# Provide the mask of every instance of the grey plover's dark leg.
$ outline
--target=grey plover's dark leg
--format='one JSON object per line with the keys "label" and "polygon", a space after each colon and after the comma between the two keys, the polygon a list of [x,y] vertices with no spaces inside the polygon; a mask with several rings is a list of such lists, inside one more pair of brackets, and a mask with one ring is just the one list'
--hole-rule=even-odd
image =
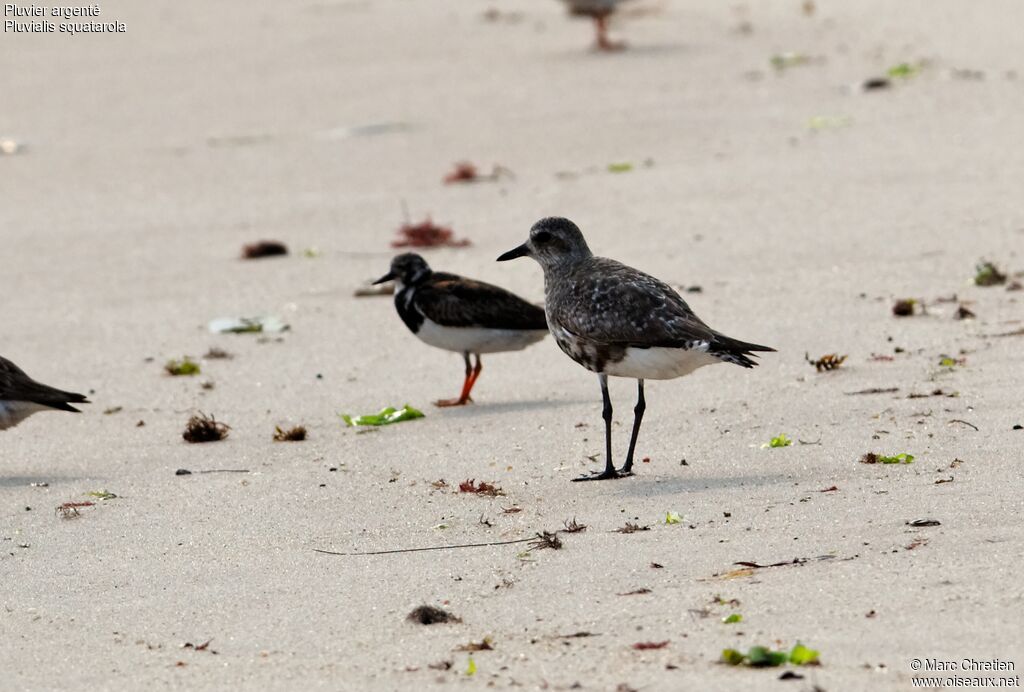
{"label": "grey plover's dark leg", "polygon": [[607,384],[607,375],[601,373],[599,376],[603,399],[603,409],[602,414],[605,424],[606,450],[606,466],[603,472],[578,477],[572,480],[581,481],[600,480],[618,478],[622,476],[615,470],[612,459],[611,431],[613,411]]}
{"label": "grey plover's dark leg", "polygon": [[434,402],[434,406],[443,407],[464,405],[471,400],[469,393],[481,368],[478,354],[477,356],[477,366],[476,372],[471,364],[469,352],[464,352],[465,372],[465,376],[463,386],[459,397],[455,399],[441,400]]}
{"label": "grey plover's dark leg", "polygon": [[626,460],[620,472],[624,475],[628,475],[632,473],[634,453],[639,431],[646,406],[644,395],[644,379],[638,379],[638,397],[636,405],[634,409],[634,422]]}

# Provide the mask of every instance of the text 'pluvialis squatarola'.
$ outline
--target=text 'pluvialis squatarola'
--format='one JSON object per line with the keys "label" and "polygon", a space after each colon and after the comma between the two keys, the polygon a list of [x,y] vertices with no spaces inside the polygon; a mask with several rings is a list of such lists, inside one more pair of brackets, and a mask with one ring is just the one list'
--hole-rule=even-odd
{"label": "text 'pluvialis squatarola'", "polygon": [[[459,398],[434,402],[438,406],[463,405],[471,401],[470,393],[482,369],[480,355],[520,350],[542,339],[548,333],[544,310],[497,286],[447,273],[433,271],[419,254],[405,252],[392,260],[390,271],[376,282],[396,281],[395,304],[399,315],[408,328],[423,342],[438,348],[461,353],[465,362],[465,378]],[[470,355],[475,355],[475,365],[471,365]]]}
{"label": "text 'pluvialis squatarola'", "polygon": [[[560,348],[575,361],[599,375],[603,398],[606,441],[606,466],[603,472],[574,480],[609,479],[632,475],[635,446],[645,408],[644,379],[669,379],[684,376],[703,366],[724,361],[749,368],[754,366],[753,351],[775,351],[769,347],[739,341],[716,332],[699,319],[674,289],[658,279],[613,260],[594,256],[577,226],[566,218],[543,218],[532,227],[527,242],[497,258],[499,262],[525,256],[533,257],[543,268],[546,300],[545,305],[548,325]],[[607,385],[608,375],[638,379],[638,399],[628,453],[623,467],[617,471],[612,463],[611,442],[612,408]]]}
{"label": "text 'pluvialis squatarola'", "polygon": [[13,427],[34,413],[46,410],[60,410],[74,412],[80,412],[70,403],[90,403],[84,395],[60,390],[35,381],[12,362],[0,356],[0,430]]}

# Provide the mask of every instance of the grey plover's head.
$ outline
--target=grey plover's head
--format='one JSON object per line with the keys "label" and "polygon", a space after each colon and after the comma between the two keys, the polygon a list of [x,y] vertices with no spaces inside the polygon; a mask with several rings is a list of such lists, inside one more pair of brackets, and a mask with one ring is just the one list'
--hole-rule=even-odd
{"label": "grey plover's head", "polygon": [[535,223],[530,231],[529,239],[522,245],[500,256],[497,261],[504,261],[529,255],[544,267],[549,267],[574,263],[593,256],[579,228],[570,220],[560,217],[547,217]]}
{"label": "grey plover's head", "polygon": [[373,283],[378,284],[393,280],[397,280],[406,285],[416,285],[430,276],[431,270],[426,261],[419,255],[415,253],[404,253],[393,257],[389,272]]}

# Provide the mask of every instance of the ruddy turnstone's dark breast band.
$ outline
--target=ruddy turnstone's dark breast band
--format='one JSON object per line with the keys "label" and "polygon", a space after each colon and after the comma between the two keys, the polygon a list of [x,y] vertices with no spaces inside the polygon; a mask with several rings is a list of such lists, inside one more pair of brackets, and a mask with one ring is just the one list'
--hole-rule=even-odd
{"label": "ruddy turnstone's dark breast band", "polygon": [[0,356],[0,430],[13,427],[34,413],[45,410],[60,410],[72,412],[80,412],[71,403],[90,403],[84,395],[60,390],[35,381],[11,361]]}
{"label": "ruddy turnstone's dark breast band", "polygon": [[[613,260],[594,256],[577,226],[567,219],[554,217],[539,220],[531,229],[529,241],[497,258],[501,261],[527,256],[536,259],[544,271],[546,310],[549,327],[560,348],[575,361],[599,375],[603,395],[606,430],[606,468],[601,474],[576,480],[615,478],[632,474],[635,446],[645,406],[643,383],[645,379],[670,379],[683,376],[703,366],[725,361],[751,369],[756,363],[752,358],[756,352],[775,351],[769,347],[737,340],[715,331],[696,316],[681,296],[663,281]],[[631,441],[624,466],[618,472],[612,464],[610,434],[612,409],[607,387],[607,376],[631,377],[638,380],[638,398]]]}
{"label": "ruddy turnstone's dark breast band", "polygon": [[[544,310],[501,288],[487,283],[444,272],[434,272],[420,255],[408,253],[394,257],[390,272],[375,282],[396,281],[395,305],[401,319],[416,336],[429,345],[463,354],[467,372],[459,398],[435,402],[438,406],[461,405],[471,402],[470,393],[482,369],[480,354],[520,350],[542,339],[547,332]],[[469,361],[472,354],[475,358],[475,366]]]}

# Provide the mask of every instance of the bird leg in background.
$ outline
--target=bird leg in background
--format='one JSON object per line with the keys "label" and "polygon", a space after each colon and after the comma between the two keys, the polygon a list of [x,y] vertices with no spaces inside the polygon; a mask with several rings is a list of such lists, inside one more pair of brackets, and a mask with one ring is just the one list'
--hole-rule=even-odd
{"label": "bird leg in background", "polygon": [[602,373],[599,377],[603,398],[603,418],[605,422],[606,454],[606,465],[604,471],[578,477],[572,480],[575,482],[621,478],[632,473],[619,474],[614,467],[612,460],[611,429],[613,410],[607,384],[607,375]]}
{"label": "bird leg in background", "polygon": [[465,377],[464,382],[460,396],[456,399],[439,400],[433,403],[438,407],[444,407],[464,405],[472,401],[470,396],[470,392],[482,368],[479,355],[476,356],[477,359],[475,368],[471,365],[470,354],[467,352],[463,354],[465,365]]}
{"label": "bird leg in background", "polygon": [[644,395],[644,379],[638,379],[638,399],[634,411],[634,423],[626,459],[621,471],[622,475],[630,475],[632,470],[635,447],[641,423],[646,406]]}
{"label": "bird leg in background", "polygon": [[625,43],[621,42],[613,42],[608,37],[607,32],[608,14],[599,14],[594,17],[597,32],[596,49],[604,51],[613,51],[625,49]]}

